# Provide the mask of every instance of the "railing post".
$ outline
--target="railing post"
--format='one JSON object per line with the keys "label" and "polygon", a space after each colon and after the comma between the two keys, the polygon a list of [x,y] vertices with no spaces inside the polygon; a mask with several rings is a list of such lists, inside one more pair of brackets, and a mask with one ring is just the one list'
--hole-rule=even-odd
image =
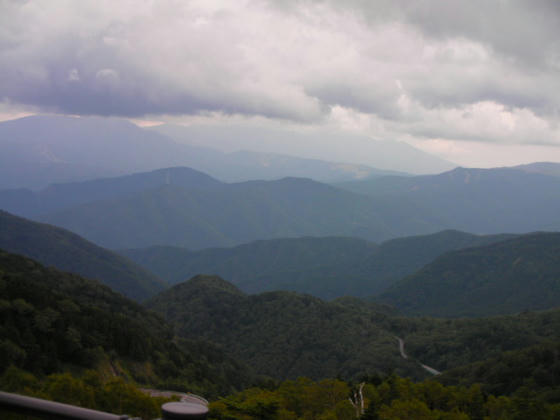
{"label": "railing post", "polygon": [[185,402],[171,402],[162,405],[162,420],[181,420],[202,419],[206,419],[208,412],[208,407],[204,404]]}

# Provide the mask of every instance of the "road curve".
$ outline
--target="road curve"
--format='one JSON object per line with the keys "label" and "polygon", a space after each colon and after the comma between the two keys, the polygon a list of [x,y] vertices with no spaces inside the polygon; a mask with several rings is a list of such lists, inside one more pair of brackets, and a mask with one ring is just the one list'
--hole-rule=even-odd
{"label": "road curve", "polygon": [[[405,352],[404,349],[404,340],[396,336],[395,337],[398,342],[399,350],[400,354],[404,359],[408,359],[408,357]],[[433,375],[437,375],[441,374],[441,372],[431,367],[421,363],[422,362],[418,362],[422,368],[426,370],[428,372]]]}
{"label": "road curve", "polygon": [[401,338],[397,337],[394,337],[398,340],[399,346],[399,350],[401,355],[404,359],[408,359],[408,357],[405,352],[404,349],[404,342]]}

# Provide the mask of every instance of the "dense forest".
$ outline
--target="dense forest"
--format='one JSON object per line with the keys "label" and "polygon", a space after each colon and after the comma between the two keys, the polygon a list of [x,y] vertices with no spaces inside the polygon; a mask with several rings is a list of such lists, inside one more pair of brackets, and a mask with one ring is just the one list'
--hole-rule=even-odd
{"label": "dense forest", "polygon": [[396,371],[401,374],[423,376],[422,371],[415,363],[402,359],[397,350],[397,342],[393,334],[383,327],[384,312],[345,302],[328,303],[309,295],[301,295],[291,292],[268,292],[256,295],[246,295],[230,283],[214,276],[198,276],[186,282],[175,286],[148,301],[146,306],[161,313],[176,329],[177,334],[184,337],[208,340],[220,345],[232,356],[249,364],[259,373],[279,379],[294,379],[302,375],[316,379],[320,378],[341,376],[350,378],[365,372],[375,373]]}
{"label": "dense forest", "polygon": [[[389,307],[354,298],[341,298],[331,302],[291,292],[271,292],[248,296],[229,283],[215,276],[200,276],[176,286],[149,301],[146,305],[162,312],[172,324],[142,306],[115,293],[103,284],[41,265],[26,257],[0,252],[0,353],[0,388],[5,391],[22,393],[117,413],[127,413],[149,418],[157,417],[162,400],[151,398],[140,390],[141,386],[196,392],[212,399],[210,418],[225,419],[354,419],[392,419],[396,418],[451,419],[553,419],[558,417],[560,399],[559,372],[560,311],[528,312],[515,315],[474,319],[404,318]],[[419,365],[425,363],[445,372],[434,378]],[[408,360],[399,355],[397,337],[403,338]]]}
{"label": "dense forest", "polygon": [[541,400],[560,404],[560,341],[532,346],[518,350],[504,352],[495,357],[482,361],[452,369],[437,378],[442,384],[465,385],[480,384],[485,392],[496,395],[511,395],[524,387],[536,393]]}
{"label": "dense forest", "polygon": [[108,375],[117,375],[140,384],[151,384],[159,387],[198,392],[211,396],[241,388],[252,381],[250,369],[229,358],[213,345],[199,341],[176,339],[170,326],[159,316],[97,282],[51,268],[46,268],[31,259],[0,251],[0,373],[12,365],[36,375],[46,375],[69,370],[97,369]]}
{"label": "dense forest", "polygon": [[417,272],[401,280],[380,296],[379,300],[396,306],[405,313],[438,316],[483,316],[513,313],[528,310],[540,310],[560,306],[560,234],[542,232],[520,236],[488,245],[450,252],[437,258]]}
{"label": "dense forest", "polygon": [[[184,337],[209,340],[224,347],[229,355],[250,364],[257,372],[279,379],[295,379],[300,374],[315,379],[330,377],[354,379],[361,374],[388,374],[392,372],[419,379],[429,376],[420,366],[419,361],[441,371],[498,356],[503,352],[560,340],[560,310],[537,312],[526,312],[514,315],[469,319],[410,318],[399,315],[389,308],[357,299],[341,298],[329,303],[314,297],[290,292],[269,292],[247,296],[233,285],[215,276],[197,276],[189,281],[175,286],[147,302],[147,306],[159,312],[176,328],[177,334]],[[402,358],[399,353],[396,336],[404,340],[408,359]]]}
{"label": "dense forest", "polygon": [[526,387],[519,388],[510,396],[497,396],[485,393],[479,385],[463,386],[446,386],[431,380],[418,383],[391,375],[383,379],[377,377],[365,378],[361,383],[349,383],[334,379],[330,379],[314,382],[306,378],[283,382],[277,386],[266,388],[252,388],[219,400],[211,404],[210,418],[219,419],[254,419],[289,420],[294,419],[349,420],[359,418],[365,420],[470,420],[534,420],[557,419],[560,415],[560,404],[552,403],[542,399],[539,394]]}

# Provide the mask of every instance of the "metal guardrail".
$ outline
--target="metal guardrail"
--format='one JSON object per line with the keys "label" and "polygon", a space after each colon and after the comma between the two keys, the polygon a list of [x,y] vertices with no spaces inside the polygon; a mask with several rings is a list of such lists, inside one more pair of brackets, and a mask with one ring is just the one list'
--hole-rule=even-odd
{"label": "metal guardrail", "polygon": [[[0,409],[47,419],[76,420],[134,420],[126,415],[118,415],[66,404],[10,393],[0,391]],[[178,420],[205,419],[208,413],[208,407],[203,404],[182,402],[170,402],[162,405],[162,420]]]}

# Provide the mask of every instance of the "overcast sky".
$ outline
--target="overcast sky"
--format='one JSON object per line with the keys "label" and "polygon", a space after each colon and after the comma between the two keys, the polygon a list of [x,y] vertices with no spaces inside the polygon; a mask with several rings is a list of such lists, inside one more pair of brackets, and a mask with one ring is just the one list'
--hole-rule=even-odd
{"label": "overcast sky", "polygon": [[284,1],[93,0],[0,0],[0,119],[6,119],[30,113],[119,116],[144,121],[202,122],[212,124],[274,125],[299,129],[343,130],[377,139],[402,141],[466,166],[495,166],[540,160],[560,161],[560,1],[469,0],[413,1],[406,0]]}

